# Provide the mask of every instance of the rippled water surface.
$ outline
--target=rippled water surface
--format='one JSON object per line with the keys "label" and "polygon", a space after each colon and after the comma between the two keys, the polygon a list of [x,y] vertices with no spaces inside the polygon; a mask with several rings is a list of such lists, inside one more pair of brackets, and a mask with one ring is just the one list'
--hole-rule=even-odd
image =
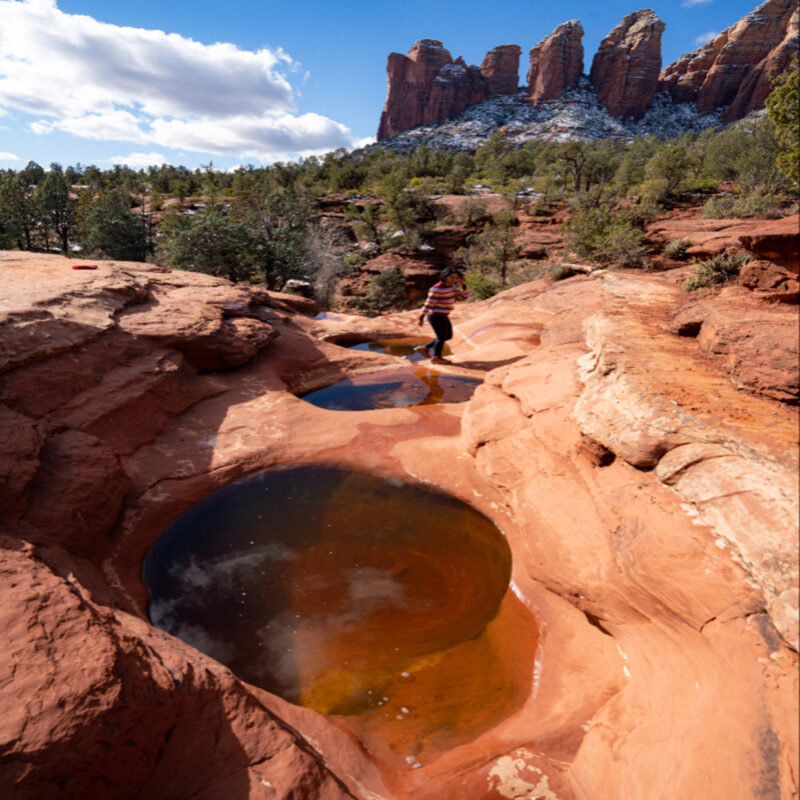
{"label": "rippled water surface", "polygon": [[329,714],[342,715],[381,756],[411,768],[437,750],[469,737],[506,715],[523,701],[531,666],[520,669],[518,655],[499,645],[498,635],[523,613],[512,593],[507,593],[511,560],[506,538],[487,518],[455,498],[418,485],[330,467],[312,466],[264,472],[225,486],[185,514],[162,535],[144,560],[144,580],[151,593],[151,621],[230,667],[240,677],[292,701]]}

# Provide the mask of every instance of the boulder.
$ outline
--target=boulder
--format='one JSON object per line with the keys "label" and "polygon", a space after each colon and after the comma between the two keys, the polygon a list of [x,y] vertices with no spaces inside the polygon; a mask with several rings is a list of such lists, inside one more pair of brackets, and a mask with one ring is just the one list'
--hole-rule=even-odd
{"label": "boulder", "polygon": [[629,15],[603,39],[592,63],[590,78],[597,91],[598,100],[614,117],[639,119],[644,115],[651,103],[656,90],[661,64],[661,38],[665,25],[652,10],[644,9]]}
{"label": "boulder", "polygon": [[724,108],[722,119],[727,122],[739,119],[756,109],[761,108],[772,87],[770,76],[773,71],[780,73],[788,68],[792,57],[798,53],[798,16],[797,3],[793,0],[767,0],[717,37],[701,47],[683,56],[665,68],[659,77],[658,90],[667,92],[676,103],[695,103],[700,113],[710,113]]}
{"label": "boulder", "polygon": [[574,88],[583,72],[583,61],[584,55],[582,41],[584,31],[579,20],[573,20],[560,25],[548,36],[531,49],[529,53],[530,64],[526,79],[531,102],[535,104],[545,101],[559,98],[565,90]]}

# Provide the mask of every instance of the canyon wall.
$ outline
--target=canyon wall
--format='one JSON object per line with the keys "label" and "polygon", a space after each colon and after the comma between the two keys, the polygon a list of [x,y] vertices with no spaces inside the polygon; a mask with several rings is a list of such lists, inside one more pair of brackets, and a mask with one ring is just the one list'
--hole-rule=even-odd
{"label": "canyon wall", "polygon": [[[724,122],[736,121],[762,106],[771,88],[770,74],[786,70],[799,51],[798,16],[796,0],[768,0],[704,46],[685,55],[661,71],[661,36],[665,26],[652,10],[644,9],[629,15],[605,37],[593,59],[590,74],[600,104],[614,117],[639,119],[646,113],[656,92],[666,92],[675,103],[694,103],[702,114],[721,111]],[[378,130],[379,141],[417,126],[442,123],[459,115],[468,107],[495,97],[517,93],[519,47],[506,44],[489,52],[480,67],[468,66],[461,57],[454,61],[441,42],[424,39],[416,43],[407,56],[392,52],[387,61],[388,91]],[[583,70],[582,25],[576,20],[564,23],[530,50],[526,92],[533,104],[559,99],[564,91],[574,88]]]}

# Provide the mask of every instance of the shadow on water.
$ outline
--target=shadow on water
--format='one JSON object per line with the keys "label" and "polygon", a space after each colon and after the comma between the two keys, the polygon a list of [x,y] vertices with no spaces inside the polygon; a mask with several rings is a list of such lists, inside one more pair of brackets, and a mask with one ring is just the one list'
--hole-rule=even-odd
{"label": "shadow on water", "polygon": [[383,371],[356,376],[301,396],[306,401],[316,406],[331,410],[355,411],[382,408],[402,408],[443,403],[457,403],[469,400],[480,381],[472,378],[441,373],[423,366]]}
{"label": "shadow on water", "polygon": [[229,666],[240,677],[292,701],[342,718],[380,759],[410,769],[439,752],[469,740],[519,707],[528,693],[532,660],[520,659],[518,649],[510,646],[521,625],[535,650],[535,626],[508,588],[512,556],[504,536],[486,517],[455,498],[419,485],[323,465],[265,471],[225,486],[186,513],[163,534],[145,558],[143,574],[151,595],[149,612],[152,622]]}

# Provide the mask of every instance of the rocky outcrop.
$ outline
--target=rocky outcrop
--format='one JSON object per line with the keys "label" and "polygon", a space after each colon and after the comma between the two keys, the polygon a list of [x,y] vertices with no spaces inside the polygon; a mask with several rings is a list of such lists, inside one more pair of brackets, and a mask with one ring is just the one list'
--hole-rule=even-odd
{"label": "rocky outcrop", "polygon": [[[0,253],[2,400],[0,407],[0,633],[0,784],[12,798],[271,798],[420,800],[530,796],[575,800],[598,797],[791,798],[797,793],[797,407],[778,399],[790,330],[798,309],[709,296],[697,304],[680,287],[680,276],[602,271],[560,282],[528,282],[482,303],[459,304],[454,314],[454,365],[431,368],[484,379],[469,403],[350,412],[326,411],[293,395],[365,371],[397,370],[395,357],[337,347],[331,341],[419,335],[415,309],[381,318],[312,318],[310,304],[214,278],[108,261],[92,273],[73,272],[62,257]],[[142,557],[171,522],[217,488],[266,467],[323,462],[423,483],[468,500],[504,532],[512,553],[514,619],[493,631],[498,648],[528,681],[514,711],[454,747],[410,742],[406,719],[325,718],[243,682],[217,661],[148,624]],[[205,375],[208,361],[228,364],[233,334],[212,336],[229,319],[245,319],[270,327],[249,361]],[[461,682],[426,687],[416,680],[419,707],[445,699],[458,715],[470,713]],[[380,759],[381,724],[399,732],[400,750]],[[529,653],[532,614],[547,632]],[[252,330],[238,328],[243,360],[254,345]],[[190,329],[208,350],[192,348]]]}
{"label": "rocky outcrop", "polygon": [[560,25],[548,36],[531,49],[529,54],[530,64],[526,79],[531,100],[534,104],[545,101],[559,98],[565,90],[574,88],[583,72],[583,61],[584,55],[582,41],[584,31],[580,22],[575,19]]}
{"label": "rocky outcrop", "polygon": [[622,22],[603,39],[592,63],[590,78],[597,91],[598,101],[615,117],[641,118],[649,108],[656,90],[661,64],[661,38],[665,25],[651,9],[638,11],[623,18]]}
{"label": "rocky outcrop", "polygon": [[[709,115],[722,110],[721,119],[730,123],[763,106],[772,86],[770,74],[784,72],[800,50],[800,19],[795,0],[769,0],[704,46],[683,56],[661,72],[661,36],[665,26],[650,9],[640,10],[627,16],[604,38],[593,60],[590,76],[600,102],[614,118],[639,120],[650,107],[656,92],[666,92],[676,104],[695,104],[700,114]],[[517,45],[504,45],[489,52],[480,68],[468,66],[460,59],[454,61],[438,41],[421,39],[406,57],[393,52],[388,60],[389,88],[377,138],[384,139],[419,125],[438,124],[456,117],[468,106],[503,95],[516,93]],[[553,33],[530,50],[530,65],[527,77],[527,91],[533,105],[560,98],[565,91],[577,87],[583,68],[582,25],[575,19],[558,26]]]}
{"label": "rocky outcrop", "polygon": [[740,119],[753,110],[763,107],[764,101],[771,89],[770,74],[774,71],[778,73],[787,69],[793,56],[797,56],[800,43],[798,36],[798,13],[796,0],[768,0],[704,46],[683,56],[665,69],[659,77],[658,91],[667,91],[675,102],[695,104],[703,114],[725,108],[722,118],[726,121]]}
{"label": "rocky outcrop", "polygon": [[517,92],[519,81],[519,59],[521,51],[519,45],[510,44],[499,46],[489,51],[480,65],[480,71],[487,85],[489,97],[513,94]]}
{"label": "rocky outcrop", "polygon": [[407,56],[395,53],[390,54],[387,65],[388,92],[378,131],[378,139],[383,139],[419,125],[439,124],[458,115],[468,107],[491,98],[517,93],[518,79],[520,48],[516,45],[501,45],[487,53],[480,67],[467,65],[460,56],[455,61],[439,41],[424,39],[416,43]]}
{"label": "rocky outcrop", "polygon": [[461,57],[455,61],[439,40],[423,39],[414,44],[407,57],[397,53],[390,54],[387,65],[388,81],[388,92],[378,131],[378,139],[387,138],[407,129],[431,123],[438,124],[460,113],[469,105],[481,102],[489,97],[487,84],[479,68],[467,66]]}

